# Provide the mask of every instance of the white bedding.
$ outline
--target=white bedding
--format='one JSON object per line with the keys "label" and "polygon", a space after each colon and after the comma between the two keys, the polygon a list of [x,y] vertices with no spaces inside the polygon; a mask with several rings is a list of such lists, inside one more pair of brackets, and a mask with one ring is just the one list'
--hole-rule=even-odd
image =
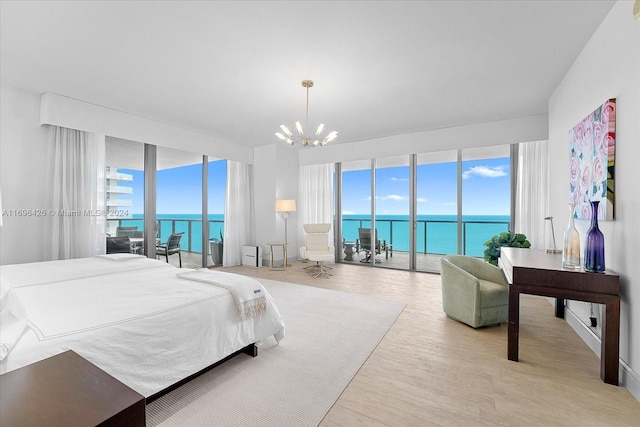
{"label": "white bedding", "polygon": [[211,284],[181,279],[176,274],[186,269],[178,269],[163,262],[140,257],[121,259],[95,257],[82,259],[5,266],[1,267],[2,278],[9,281],[25,309],[29,327],[0,365],[0,374],[15,369],[69,349],[73,350],[143,395],[148,397],[252,343],[258,343],[272,336],[278,341],[284,337],[284,325],[276,306],[267,291],[267,312],[258,317],[242,319],[228,290]]}
{"label": "white bedding", "polygon": [[14,288],[66,280],[86,278],[119,272],[132,271],[153,268],[158,268],[158,261],[134,254],[110,254],[87,258],[51,261],[0,266],[0,271],[2,278],[8,280]]}

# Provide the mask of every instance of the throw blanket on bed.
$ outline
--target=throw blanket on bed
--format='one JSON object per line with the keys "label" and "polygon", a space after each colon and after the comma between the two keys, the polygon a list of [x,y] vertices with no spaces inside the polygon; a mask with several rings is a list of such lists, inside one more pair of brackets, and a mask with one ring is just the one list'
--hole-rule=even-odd
{"label": "throw blanket on bed", "polygon": [[198,281],[222,287],[230,291],[233,297],[242,319],[257,317],[263,314],[266,310],[266,299],[264,290],[260,282],[252,278],[233,273],[213,271],[205,268],[201,269],[178,273],[177,276],[184,279]]}

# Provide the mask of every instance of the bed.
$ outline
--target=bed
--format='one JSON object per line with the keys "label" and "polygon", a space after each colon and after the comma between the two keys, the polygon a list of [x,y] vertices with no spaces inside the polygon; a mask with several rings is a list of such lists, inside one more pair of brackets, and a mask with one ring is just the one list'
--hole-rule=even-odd
{"label": "bed", "polygon": [[[179,269],[163,262],[131,254],[113,254],[80,259],[0,266],[2,289],[1,301],[2,317],[0,374],[71,349],[147,398],[156,396],[177,383],[252,345],[260,346],[267,340],[279,341],[284,338],[284,325],[276,305],[264,287],[254,279],[232,273]],[[261,313],[243,313],[239,312],[237,293],[225,283],[254,281],[255,293],[263,292],[265,304]],[[193,280],[188,280],[191,274],[200,275]]]}

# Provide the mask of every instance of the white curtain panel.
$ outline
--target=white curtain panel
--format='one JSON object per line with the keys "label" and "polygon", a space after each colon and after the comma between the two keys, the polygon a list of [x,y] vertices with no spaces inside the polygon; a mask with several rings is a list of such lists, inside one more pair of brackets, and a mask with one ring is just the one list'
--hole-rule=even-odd
{"label": "white curtain panel", "polygon": [[105,186],[105,136],[61,127],[55,127],[53,134],[52,197],[52,210],[50,214],[52,230],[52,259],[66,259],[92,256],[105,253],[106,245],[105,225],[106,221],[104,186]]}
{"label": "white curtain panel", "polygon": [[516,195],[515,232],[526,234],[534,249],[545,249],[545,222],[544,218],[548,216],[548,140],[523,143],[519,143],[518,154],[518,166]]}
{"label": "white curtain panel", "polygon": [[304,224],[309,224],[330,223],[332,226],[329,236],[330,240],[330,245],[334,247],[333,225],[334,205],[334,195],[333,180],[334,164],[320,164],[320,165],[300,166],[299,188],[297,212],[298,220],[297,225],[298,233],[298,247],[304,246],[305,237]]}
{"label": "white curtain panel", "polygon": [[227,185],[225,209],[224,224],[223,266],[229,266],[242,265],[242,246],[255,243],[253,209],[252,205],[253,195],[253,172],[252,165],[228,160],[227,165]]}

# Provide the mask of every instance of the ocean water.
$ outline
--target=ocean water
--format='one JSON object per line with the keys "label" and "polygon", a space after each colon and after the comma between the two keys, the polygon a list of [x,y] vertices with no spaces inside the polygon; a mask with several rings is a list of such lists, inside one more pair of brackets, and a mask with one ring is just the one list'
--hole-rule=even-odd
{"label": "ocean water", "polygon": [[[417,215],[417,253],[444,254],[457,253],[457,215]],[[463,223],[463,253],[472,256],[482,256],[485,249],[484,243],[493,236],[509,229],[510,215],[483,216],[475,215],[466,215],[462,217]],[[408,215],[376,215],[376,226],[378,238],[392,244],[394,251],[408,251],[409,245],[410,224]],[[371,228],[370,216],[360,215],[343,215],[342,234],[347,241],[355,241],[358,237],[358,228]]]}
{"label": "ocean water", "polygon": [[[202,227],[201,214],[157,214],[156,217],[160,222],[160,241],[164,243],[172,233],[174,225],[176,233],[183,232],[185,233],[180,242],[180,245],[183,250],[202,253]],[[210,223],[209,230],[209,239],[215,239],[222,240],[224,228],[224,214],[209,214],[208,217]],[[144,229],[143,214],[134,214],[132,219],[122,220],[122,226],[137,226],[139,231]]]}
{"label": "ocean water", "polygon": [[[443,254],[457,253],[457,217],[453,215],[419,215],[417,219],[417,249],[418,253]],[[472,256],[482,256],[485,249],[484,243],[493,236],[504,231],[508,231],[510,216],[506,215],[482,216],[467,215],[462,217],[463,223],[463,253]],[[201,214],[157,214],[161,224],[160,240],[165,243],[172,231],[172,224],[175,224],[175,232],[185,232],[184,236],[181,240],[182,249],[197,252],[203,251],[200,236],[202,232]],[[380,239],[392,244],[394,251],[409,251],[409,217],[405,215],[377,215],[376,226]],[[358,237],[358,228],[371,228],[370,216],[365,215],[343,215],[343,236],[346,241],[355,241]],[[208,218],[210,222],[210,239],[222,240],[224,214],[209,214]],[[142,215],[138,214],[132,219],[123,221],[123,226],[137,226],[139,230],[143,229]]]}

